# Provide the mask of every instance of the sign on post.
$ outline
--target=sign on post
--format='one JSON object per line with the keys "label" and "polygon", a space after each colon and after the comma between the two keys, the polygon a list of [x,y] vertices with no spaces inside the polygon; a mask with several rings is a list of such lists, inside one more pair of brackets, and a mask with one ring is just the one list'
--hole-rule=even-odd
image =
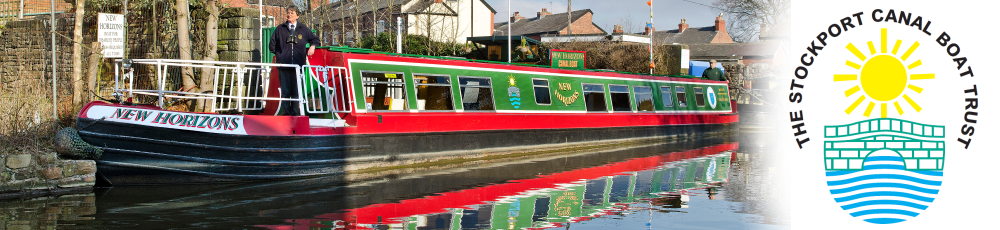
{"label": "sign on post", "polygon": [[98,18],[98,34],[97,39],[100,43],[103,49],[102,53],[105,58],[123,58],[124,50],[124,16],[121,14],[111,14],[99,13]]}
{"label": "sign on post", "polygon": [[550,51],[551,63],[552,67],[564,68],[579,69],[585,69],[585,63],[586,51],[556,50],[554,49]]}

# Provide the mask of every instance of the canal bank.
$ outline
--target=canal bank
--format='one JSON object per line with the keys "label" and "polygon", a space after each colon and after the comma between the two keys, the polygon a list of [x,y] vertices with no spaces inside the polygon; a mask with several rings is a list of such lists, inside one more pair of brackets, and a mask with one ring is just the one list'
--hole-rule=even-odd
{"label": "canal bank", "polygon": [[40,151],[27,153],[1,153],[0,158],[0,200],[19,199],[27,199],[35,197],[85,193],[91,193],[95,184],[96,166],[94,160],[70,160],[60,158],[55,151]]}

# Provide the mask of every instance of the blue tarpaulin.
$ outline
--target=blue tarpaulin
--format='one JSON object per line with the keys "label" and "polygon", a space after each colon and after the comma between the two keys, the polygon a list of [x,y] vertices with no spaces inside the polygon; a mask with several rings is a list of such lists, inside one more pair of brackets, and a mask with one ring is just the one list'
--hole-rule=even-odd
{"label": "blue tarpaulin", "polygon": [[[693,76],[701,77],[704,70],[708,69],[710,65],[710,63],[706,61],[690,61],[689,64],[690,75],[695,75]],[[716,67],[720,69],[725,73],[725,70],[723,66],[717,63]]]}

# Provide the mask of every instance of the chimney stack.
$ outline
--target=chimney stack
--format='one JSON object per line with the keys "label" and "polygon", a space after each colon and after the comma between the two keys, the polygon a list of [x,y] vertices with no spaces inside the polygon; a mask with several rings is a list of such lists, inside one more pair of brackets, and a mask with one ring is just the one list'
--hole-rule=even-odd
{"label": "chimney stack", "polygon": [[612,34],[616,35],[623,34],[623,26],[621,25],[614,25],[614,29]]}
{"label": "chimney stack", "polygon": [[645,28],[645,33],[644,31],[643,35],[648,35],[655,31],[655,27],[652,26],[652,24],[647,22],[647,24]]}
{"label": "chimney stack", "polygon": [[435,3],[443,3],[443,0],[434,0]]}
{"label": "chimney stack", "polygon": [[725,31],[725,21],[722,17],[724,16],[720,13],[720,15],[716,18],[715,23],[715,31]]}
{"label": "chimney stack", "polygon": [[539,18],[543,18],[545,16],[552,15],[552,13],[547,11],[547,8],[542,8],[542,11],[537,13],[537,17]]}
{"label": "chimney stack", "polygon": [[511,21],[515,22],[521,19],[522,19],[526,18],[521,16],[520,17],[519,12],[514,12],[514,16],[512,18],[511,16]]}
{"label": "chimney stack", "polygon": [[678,33],[684,32],[690,26],[686,23],[686,19],[681,19],[681,23],[679,24],[678,25]]}

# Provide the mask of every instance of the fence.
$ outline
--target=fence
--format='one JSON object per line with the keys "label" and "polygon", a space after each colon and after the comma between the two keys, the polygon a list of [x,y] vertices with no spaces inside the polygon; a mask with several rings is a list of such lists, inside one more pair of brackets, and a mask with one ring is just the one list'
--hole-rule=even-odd
{"label": "fence", "polygon": [[[80,45],[80,75],[74,76],[74,30],[77,18],[72,5],[58,0],[54,21],[49,14],[49,2],[45,1],[46,12],[37,12],[40,7],[35,0],[31,7],[19,8],[20,0],[0,0],[0,153],[5,154],[22,151],[32,151],[49,148],[51,136],[61,127],[72,125],[78,111],[86,102],[102,98],[111,99],[113,94],[114,60],[101,57],[97,44],[97,13],[124,14],[126,19],[125,57],[132,59],[178,59],[184,54],[195,60],[204,60],[211,53],[206,45],[206,20],[209,16],[203,1],[189,1],[190,48],[180,49],[177,14],[174,0],[130,0],[126,7],[121,0],[86,0],[80,19],[82,34]],[[219,41],[228,40],[240,41],[217,49],[220,59],[224,52],[239,51],[239,56],[252,53],[259,55],[259,33],[226,34],[225,30],[255,30],[259,13],[256,9],[228,10],[218,0],[220,14],[233,11],[226,16],[239,19],[219,23]],[[185,81],[199,82],[206,73],[196,72],[184,72],[182,68],[168,68],[161,85],[171,90],[192,90],[183,88]],[[137,69],[135,85],[139,87],[153,87],[155,72],[151,69]],[[137,103],[151,102],[155,97],[135,97]],[[21,9],[30,9],[23,18],[18,18]],[[53,26],[55,30],[55,42],[51,41]],[[51,57],[54,49],[57,57]]]}

